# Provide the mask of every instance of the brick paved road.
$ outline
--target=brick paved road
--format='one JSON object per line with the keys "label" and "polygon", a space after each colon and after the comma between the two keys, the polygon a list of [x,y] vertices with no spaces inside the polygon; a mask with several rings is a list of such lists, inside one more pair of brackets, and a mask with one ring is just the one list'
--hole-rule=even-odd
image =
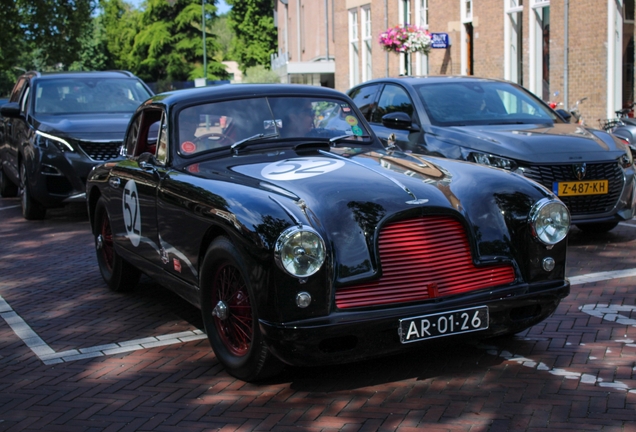
{"label": "brick paved road", "polygon": [[109,293],[98,272],[86,217],[81,207],[55,211],[43,222],[28,222],[21,219],[16,199],[0,199],[0,317],[0,431],[44,430],[49,431],[236,431],[421,431],[593,430],[636,431],[636,256],[636,221],[622,225],[607,235],[592,237],[572,229],[567,271],[573,283],[572,292],[550,319],[514,338],[454,346],[443,340],[407,357],[392,357],[331,368],[290,368],[271,381],[255,385],[233,379],[219,366],[202,333],[198,310],[146,279],[133,294]]}

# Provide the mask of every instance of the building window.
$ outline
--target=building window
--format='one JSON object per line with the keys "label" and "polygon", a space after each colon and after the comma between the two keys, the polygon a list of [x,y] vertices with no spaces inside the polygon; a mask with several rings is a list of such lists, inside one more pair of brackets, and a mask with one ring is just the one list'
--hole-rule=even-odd
{"label": "building window", "polygon": [[472,0],[460,0],[460,9],[462,25],[461,30],[461,75],[473,75],[474,72],[473,67],[473,4]]}
{"label": "building window", "polygon": [[[401,0],[399,3],[399,24],[401,25],[412,24],[411,17],[411,4],[410,0]],[[402,75],[411,75],[412,71],[411,69],[410,54],[408,53],[401,53],[400,56],[401,56],[400,73]]]}
{"label": "building window", "polygon": [[530,15],[530,62],[529,66],[530,78],[528,88],[536,95],[546,101],[550,99],[550,15],[549,0],[533,0]]}
{"label": "building window", "polygon": [[504,24],[504,39],[505,43],[504,64],[504,77],[508,80],[523,85],[523,62],[522,37],[523,29],[522,22],[523,4],[522,0],[504,0],[505,5]]}
{"label": "building window", "polygon": [[[416,16],[418,19],[417,25],[425,29],[429,29],[428,16],[428,0],[418,0],[418,3],[416,3]],[[421,53],[416,53],[416,62],[417,68],[416,73],[419,75],[427,75],[429,72],[429,67],[428,56]]]}
{"label": "building window", "polygon": [[363,61],[364,67],[362,76],[362,80],[366,81],[373,78],[372,69],[372,41],[371,16],[371,11],[370,7],[362,7],[362,12],[364,20],[363,27]]}
{"label": "building window", "polygon": [[351,10],[349,13],[349,45],[350,69],[349,67],[350,75],[350,88],[360,83],[360,59],[358,29],[358,10]]}

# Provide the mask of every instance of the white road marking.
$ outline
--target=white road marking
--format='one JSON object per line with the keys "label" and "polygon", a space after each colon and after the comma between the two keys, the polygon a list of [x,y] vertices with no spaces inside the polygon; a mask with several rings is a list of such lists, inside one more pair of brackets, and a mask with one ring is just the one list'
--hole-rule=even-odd
{"label": "white road marking", "polygon": [[14,208],[18,208],[21,206],[19,205],[16,205],[12,206],[4,207],[0,208],[0,212],[2,210],[12,209]]}
{"label": "white road marking", "polygon": [[14,332],[38,357],[43,363],[48,365],[88,358],[104,356],[168,345],[181,343],[208,338],[206,334],[198,329],[154,337],[126,341],[104,345],[56,352],[16,313],[0,295],[0,316],[4,319]]}
{"label": "white road marking", "polygon": [[[207,338],[206,334],[198,329],[184,332],[132,340],[92,347],[56,352],[45,343],[37,334],[10,306],[0,295],[0,315],[13,330],[44,364],[48,365],[89,358],[112,355],[133,351],[203,339]],[[583,384],[595,385],[636,393],[635,389],[620,381],[606,382],[601,378],[590,374],[581,373],[559,368],[551,368],[541,362],[502,350],[495,346],[478,344],[479,348],[485,349],[488,354],[501,357],[508,361],[512,361],[527,367],[547,372],[553,375],[576,380]],[[636,326],[636,320],[622,316],[617,312],[629,312],[636,310],[636,306],[614,306],[598,304],[579,306],[580,311],[617,323]],[[571,285],[576,285],[620,278],[636,276],[636,268],[630,270],[602,272],[576,276],[569,278]],[[636,347],[632,339],[616,340],[631,347]]]}

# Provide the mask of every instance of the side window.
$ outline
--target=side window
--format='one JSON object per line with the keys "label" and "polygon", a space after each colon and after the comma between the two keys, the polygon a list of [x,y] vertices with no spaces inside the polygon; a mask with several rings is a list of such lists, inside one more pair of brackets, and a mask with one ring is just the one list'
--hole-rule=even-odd
{"label": "side window", "polygon": [[13,89],[10,98],[10,102],[19,102],[22,91],[27,83],[27,79],[25,78],[21,78],[16,84]]}
{"label": "side window", "polygon": [[20,104],[21,112],[26,115],[29,104],[30,96],[30,88],[28,85],[25,90]]}
{"label": "side window", "polygon": [[158,163],[165,166],[168,160],[168,135],[167,116],[163,112],[159,130],[159,134],[157,146],[156,159]]}
{"label": "side window", "polygon": [[377,93],[381,85],[377,84],[375,85],[371,85],[360,87],[356,89],[349,95],[359,109],[367,120],[370,120],[370,115],[373,109]]}
{"label": "side window", "polygon": [[127,156],[134,156],[138,138],[142,115],[138,114],[130,125],[127,132],[125,145],[126,151]]}
{"label": "side window", "polygon": [[384,88],[380,97],[377,108],[372,115],[371,122],[377,123],[381,123],[383,116],[389,113],[396,112],[403,112],[412,117],[414,112],[413,102],[405,90],[400,86],[388,84]]}

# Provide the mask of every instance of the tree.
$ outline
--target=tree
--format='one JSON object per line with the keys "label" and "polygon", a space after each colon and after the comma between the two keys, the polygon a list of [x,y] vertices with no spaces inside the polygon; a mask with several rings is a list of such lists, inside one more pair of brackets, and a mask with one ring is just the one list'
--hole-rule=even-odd
{"label": "tree", "polygon": [[[143,79],[149,81],[158,81],[162,80],[183,81],[203,77],[195,72],[197,64],[203,63],[203,48],[201,27],[202,9],[200,0],[147,0],[145,4],[146,8],[142,13],[139,31],[135,38],[131,56],[131,60],[135,66],[134,71]],[[227,73],[221,63],[215,61],[212,57],[217,48],[214,38],[208,36],[206,23],[206,50],[207,74],[209,78],[223,79],[227,77]],[[216,5],[205,2],[206,22],[211,22],[216,12]]]}
{"label": "tree", "polygon": [[12,1],[4,1],[0,3],[0,28],[2,28],[2,42],[0,45],[0,96],[8,94],[14,85],[18,72],[14,67],[20,67],[18,61],[25,46],[20,25],[20,16],[18,6]]}
{"label": "tree", "polygon": [[277,31],[274,25],[273,13],[275,0],[226,0],[227,4],[232,6],[228,16],[228,24],[231,30],[235,33],[236,37],[233,47],[233,55],[241,65],[241,69],[245,72],[247,68],[258,65],[268,66],[270,62],[270,55],[276,52],[277,42]]}
{"label": "tree", "polygon": [[262,65],[257,65],[246,69],[245,74],[243,81],[245,83],[280,83],[280,78],[277,73],[273,71],[267,67]]}
{"label": "tree", "polygon": [[48,67],[54,68],[58,65],[67,66],[77,60],[82,46],[82,36],[86,34],[91,24],[91,18],[96,6],[96,0],[16,0],[15,3],[19,11],[21,32],[19,32],[25,41],[27,50],[32,51],[36,49],[40,50],[41,60]]}

